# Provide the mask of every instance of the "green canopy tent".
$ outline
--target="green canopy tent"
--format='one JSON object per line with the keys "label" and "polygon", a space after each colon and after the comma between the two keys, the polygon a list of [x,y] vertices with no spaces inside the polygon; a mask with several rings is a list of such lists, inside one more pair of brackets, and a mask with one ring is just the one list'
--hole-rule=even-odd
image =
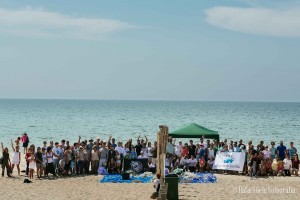
{"label": "green canopy tent", "polygon": [[210,130],[197,124],[193,123],[191,124],[186,126],[175,131],[171,133],[169,133],[169,136],[171,136],[174,138],[200,138],[203,136],[205,137],[203,138],[216,139],[218,142],[219,140],[219,135],[217,131]]}

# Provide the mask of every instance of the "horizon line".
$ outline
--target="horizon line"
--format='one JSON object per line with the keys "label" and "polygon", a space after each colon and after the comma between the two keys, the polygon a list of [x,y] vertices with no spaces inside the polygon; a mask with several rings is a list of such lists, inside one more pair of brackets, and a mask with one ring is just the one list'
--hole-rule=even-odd
{"label": "horizon line", "polygon": [[274,101],[254,100],[188,100],[182,99],[178,100],[158,99],[107,99],[87,98],[6,98],[0,97],[0,100],[76,100],[99,101],[153,101],[160,102],[158,101],[165,102],[235,102],[254,103],[300,103],[300,101]]}

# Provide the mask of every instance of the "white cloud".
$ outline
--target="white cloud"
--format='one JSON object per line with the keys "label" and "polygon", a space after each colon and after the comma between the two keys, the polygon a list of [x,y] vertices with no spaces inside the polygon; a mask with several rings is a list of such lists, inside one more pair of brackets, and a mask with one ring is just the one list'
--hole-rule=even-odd
{"label": "white cloud", "polygon": [[214,26],[229,30],[246,33],[262,35],[273,36],[279,36],[296,37],[300,36],[300,8],[295,9],[283,10],[274,9],[256,8],[249,8],[227,7],[215,7],[205,11],[206,17],[206,21]]}
{"label": "white cloud", "polygon": [[109,19],[90,18],[74,17],[65,15],[58,13],[53,12],[45,11],[41,9],[34,9],[30,8],[26,8],[18,10],[12,10],[4,9],[0,8],[0,33],[5,34],[10,34],[26,36],[37,37],[63,38],[86,39],[100,39],[104,34],[109,33],[116,31],[133,27],[133,26],[125,22],[117,20]]}

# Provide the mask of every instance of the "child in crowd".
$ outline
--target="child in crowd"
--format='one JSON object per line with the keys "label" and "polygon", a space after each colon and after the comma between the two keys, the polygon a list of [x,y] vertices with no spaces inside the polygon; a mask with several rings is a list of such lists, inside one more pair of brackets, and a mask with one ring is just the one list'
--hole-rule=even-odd
{"label": "child in crowd", "polygon": [[207,172],[210,172],[212,169],[214,161],[213,162],[213,157],[210,157],[208,161],[207,162],[207,167],[206,168]]}
{"label": "child in crowd", "polygon": [[14,147],[13,142],[13,140],[11,140],[11,144],[13,152],[13,156],[11,166],[11,172],[13,173],[14,166],[16,165],[18,172],[19,177],[20,175],[20,166],[21,156],[21,152],[19,151],[19,147],[17,144],[16,147]]}
{"label": "child in crowd", "polygon": [[283,160],[284,164],[284,175],[287,176],[291,176],[290,170],[291,171],[292,162],[289,157],[289,155],[285,155],[285,159]]}
{"label": "child in crowd", "polygon": [[206,162],[204,156],[202,156],[199,161],[200,172],[204,172],[205,170],[205,166]]}
{"label": "child in crowd", "polygon": [[150,198],[155,199],[157,198],[159,193],[160,187],[160,179],[161,175],[159,174],[160,173],[156,174],[156,180],[155,178],[153,182],[153,186],[155,190],[155,191],[151,196]]}
{"label": "child in crowd", "polygon": [[28,159],[29,165],[29,179],[33,179],[34,169],[35,171],[36,165],[36,161],[35,156],[33,151],[31,151],[30,156]]}

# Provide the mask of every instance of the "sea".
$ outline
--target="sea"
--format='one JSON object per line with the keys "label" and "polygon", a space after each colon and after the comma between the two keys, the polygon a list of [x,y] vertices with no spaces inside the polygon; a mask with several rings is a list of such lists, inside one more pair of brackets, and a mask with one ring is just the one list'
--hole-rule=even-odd
{"label": "sea", "polygon": [[[170,132],[182,127],[191,123],[196,123],[209,129],[214,130],[219,132],[221,141],[225,139],[236,141],[242,139],[245,143],[251,140],[256,144],[261,140],[268,144],[273,140],[277,145],[281,139],[284,141],[284,145],[288,146],[291,141],[295,142],[296,149],[300,144],[300,103],[262,102],[220,102],[188,101],[150,101],[104,100],[52,100],[30,99],[0,99],[0,141],[8,146],[11,139],[15,140],[17,137],[21,136],[23,132],[27,133],[30,139],[30,143],[37,145],[41,145],[43,140],[50,141],[60,141],[64,139],[68,140],[72,143],[77,141],[79,135],[83,138],[87,139],[100,137],[101,140],[107,140],[111,134],[118,141],[126,141],[130,138],[134,140],[140,135],[143,139],[146,135],[151,141],[155,140],[159,129],[159,125],[167,125]],[[194,139],[196,143],[200,139]]]}

